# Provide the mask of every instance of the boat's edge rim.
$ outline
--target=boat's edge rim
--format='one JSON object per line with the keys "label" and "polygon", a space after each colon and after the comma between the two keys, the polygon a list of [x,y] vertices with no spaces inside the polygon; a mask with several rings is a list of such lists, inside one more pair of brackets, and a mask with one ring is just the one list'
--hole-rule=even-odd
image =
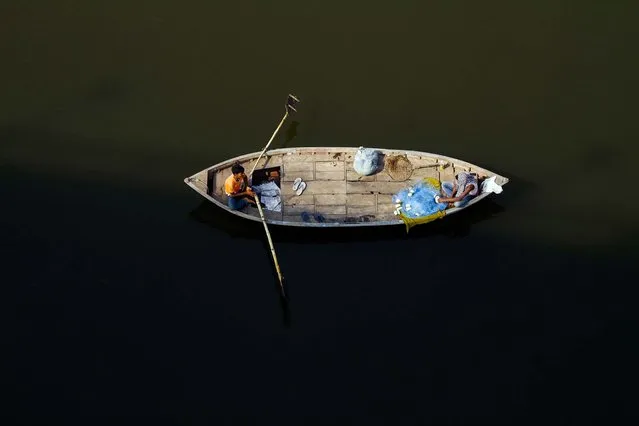
{"label": "boat's edge rim", "polygon": [[[430,152],[409,150],[368,147],[372,149],[384,152],[398,152],[415,155],[420,155],[434,157],[440,160],[444,160],[448,162],[459,162],[468,164],[472,166],[486,170],[495,175],[504,179],[504,185],[510,180],[508,178],[478,165],[465,160]],[[267,156],[271,156],[291,152],[315,150],[338,150],[343,149],[356,150],[360,147],[292,147],[288,148],[279,148],[267,151],[262,155]],[[249,160],[260,155],[261,151],[245,154],[222,161],[195,173],[187,178],[191,178],[198,174],[209,171],[223,168],[231,164],[236,161],[240,161]]]}

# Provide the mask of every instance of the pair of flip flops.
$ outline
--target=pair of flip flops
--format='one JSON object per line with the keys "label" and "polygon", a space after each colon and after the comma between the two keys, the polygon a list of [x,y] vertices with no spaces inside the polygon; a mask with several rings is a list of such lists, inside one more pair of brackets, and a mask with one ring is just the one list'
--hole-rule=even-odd
{"label": "pair of flip flops", "polygon": [[302,179],[298,177],[295,180],[292,187],[298,196],[302,194],[306,187],[306,183],[302,181]]}
{"label": "pair of flip flops", "polygon": [[[323,223],[327,220],[320,214],[319,214],[312,215],[316,221],[320,223]],[[303,221],[306,222],[310,222],[311,216],[308,212],[302,212],[301,215]]]}

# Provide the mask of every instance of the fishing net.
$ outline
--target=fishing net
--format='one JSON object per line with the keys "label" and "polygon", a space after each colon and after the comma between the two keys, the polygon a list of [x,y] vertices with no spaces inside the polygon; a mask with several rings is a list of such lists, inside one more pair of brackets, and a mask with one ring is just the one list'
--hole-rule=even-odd
{"label": "fishing net", "polygon": [[385,158],[385,166],[384,170],[390,175],[393,180],[398,181],[403,181],[407,180],[411,177],[413,170],[412,163],[408,159],[406,155],[396,155],[394,156],[389,156]]}
{"label": "fishing net", "polygon": [[406,225],[407,233],[412,226],[429,222],[445,215],[446,203],[436,203],[434,199],[435,195],[440,195],[440,182],[434,178],[425,178],[413,185],[403,189],[393,196],[393,201],[399,216]]}

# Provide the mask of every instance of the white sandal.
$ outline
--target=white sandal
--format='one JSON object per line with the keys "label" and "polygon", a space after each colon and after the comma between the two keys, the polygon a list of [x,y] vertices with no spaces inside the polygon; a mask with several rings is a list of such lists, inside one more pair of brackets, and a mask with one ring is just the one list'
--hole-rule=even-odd
{"label": "white sandal", "polygon": [[296,192],[296,193],[298,196],[302,194],[307,185],[306,184],[305,182],[301,182]]}
{"label": "white sandal", "polygon": [[302,181],[302,179],[298,177],[299,178],[296,178],[292,186],[292,188],[294,191],[297,190],[300,185]]}

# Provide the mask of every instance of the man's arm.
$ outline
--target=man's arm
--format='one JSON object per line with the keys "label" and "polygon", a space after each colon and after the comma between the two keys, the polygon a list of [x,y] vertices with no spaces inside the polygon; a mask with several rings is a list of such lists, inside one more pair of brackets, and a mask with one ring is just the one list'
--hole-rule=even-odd
{"label": "man's arm", "polygon": [[457,191],[458,187],[456,181],[453,182],[453,187],[451,193],[451,197],[453,197]]}
{"label": "man's arm", "polygon": [[466,196],[473,190],[474,186],[473,184],[469,184],[465,189],[460,196],[456,197],[450,197],[448,198],[442,197],[438,198],[440,203],[447,202],[455,202],[460,201]]}
{"label": "man's arm", "polygon": [[253,196],[255,194],[253,190],[249,185],[248,178],[246,174],[244,174],[243,179],[246,190],[243,192],[247,195]]}
{"label": "man's arm", "polygon": [[252,190],[248,189],[248,190],[241,192],[230,194],[227,193],[227,196],[234,198],[247,195],[251,196],[255,193]]}

